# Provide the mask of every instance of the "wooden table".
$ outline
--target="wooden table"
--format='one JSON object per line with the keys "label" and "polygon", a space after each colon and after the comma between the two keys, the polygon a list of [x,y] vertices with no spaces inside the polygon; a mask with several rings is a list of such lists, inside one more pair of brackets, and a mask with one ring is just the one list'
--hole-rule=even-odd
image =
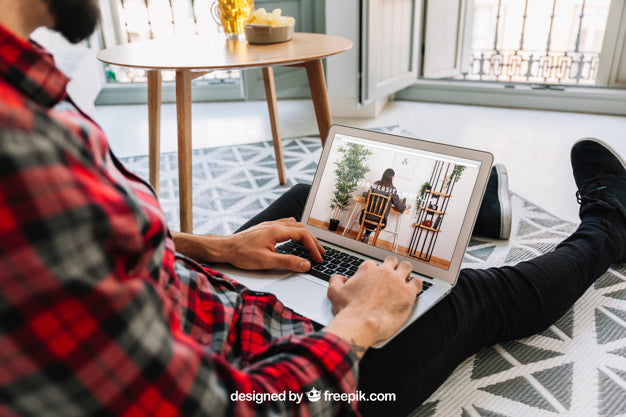
{"label": "wooden table", "polygon": [[346,51],[352,47],[352,42],[344,38],[322,34],[296,33],[291,41],[268,45],[251,45],[244,41],[228,40],[219,43],[200,36],[162,40],[150,40],[117,46],[100,51],[97,56],[100,61],[115,65],[139,68],[148,70],[149,155],[149,170],[150,182],[158,193],[159,179],[160,149],[161,70],[172,70],[176,72],[176,97],[178,140],[180,227],[182,232],[192,232],[191,100],[191,80],[216,70],[229,70],[262,68],[280,184],[286,184],[286,178],[277,111],[273,66],[300,66],[306,69],[322,145],[332,123],[322,64],[322,58]]}

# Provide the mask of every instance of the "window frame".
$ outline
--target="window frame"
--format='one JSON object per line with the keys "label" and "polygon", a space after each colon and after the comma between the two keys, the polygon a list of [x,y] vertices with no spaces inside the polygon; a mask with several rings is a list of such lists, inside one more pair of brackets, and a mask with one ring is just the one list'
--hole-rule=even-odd
{"label": "window frame", "polygon": [[598,75],[596,79],[596,85],[609,86],[617,86],[626,87],[626,79],[621,82],[617,80],[620,62],[626,52],[626,0],[611,0],[606,28],[605,35],[600,56],[600,66],[598,70]]}
{"label": "window frame", "polygon": [[592,86],[553,86],[460,80],[445,80],[427,79],[423,77],[423,70],[413,85],[396,94],[394,98],[408,100],[457,104],[462,104],[579,112],[626,116],[626,79],[619,82],[617,78],[620,71],[626,73],[626,69],[620,69],[620,65],[626,65],[626,4],[626,0],[612,0],[601,55],[601,63],[597,79],[603,84]]}

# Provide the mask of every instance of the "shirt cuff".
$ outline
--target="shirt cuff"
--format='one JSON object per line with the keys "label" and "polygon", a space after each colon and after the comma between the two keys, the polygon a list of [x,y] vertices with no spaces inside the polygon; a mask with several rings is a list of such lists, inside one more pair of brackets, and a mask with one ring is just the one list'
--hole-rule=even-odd
{"label": "shirt cuff", "polygon": [[326,376],[331,378],[335,381],[337,392],[355,392],[358,378],[358,365],[359,361],[357,356],[348,343],[337,335],[323,331],[300,335],[291,335],[283,337],[277,340],[266,350],[260,356],[267,357],[275,355],[280,351],[288,350],[294,354],[298,354],[308,359],[317,362]]}

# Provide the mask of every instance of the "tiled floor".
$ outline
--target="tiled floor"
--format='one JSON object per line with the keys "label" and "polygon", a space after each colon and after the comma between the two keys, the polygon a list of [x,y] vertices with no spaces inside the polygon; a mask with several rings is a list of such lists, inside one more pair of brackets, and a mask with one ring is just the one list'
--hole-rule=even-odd
{"label": "tiled floor", "polygon": [[[577,207],[574,195],[576,188],[570,171],[569,148],[579,138],[590,136],[603,139],[626,157],[626,117],[605,116],[581,114],[397,101],[390,102],[379,117],[374,119],[347,119],[335,118],[336,123],[359,127],[399,125],[423,139],[487,150],[493,153],[496,161],[505,164],[508,170],[511,190],[536,203],[552,213],[566,220],[577,221]],[[197,103],[193,107],[193,148],[200,148],[270,140],[271,136],[266,104],[262,102]],[[128,106],[101,106],[97,108],[97,118],[108,135],[112,148],[118,156],[148,154],[147,109],[145,105]],[[285,100],[278,103],[282,137],[292,137],[315,134],[317,127],[312,106],[309,100]],[[176,122],[174,104],[163,105],[161,147],[163,152],[176,150]]]}

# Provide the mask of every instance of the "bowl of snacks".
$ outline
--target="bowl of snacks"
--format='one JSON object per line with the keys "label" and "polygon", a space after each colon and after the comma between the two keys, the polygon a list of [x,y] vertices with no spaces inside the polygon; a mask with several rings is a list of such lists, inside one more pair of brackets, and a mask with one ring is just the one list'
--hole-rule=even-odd
{"label": "bowl of snacks", "polygon": [[252,44],[266,44],[284,42],[291,39],[293,35],[295,24],[295,18],[282,15],[281,9],[274,9],[270,14],[264,8],[260,8],[252,14],[246,23],[244,30],[247,41]]}

